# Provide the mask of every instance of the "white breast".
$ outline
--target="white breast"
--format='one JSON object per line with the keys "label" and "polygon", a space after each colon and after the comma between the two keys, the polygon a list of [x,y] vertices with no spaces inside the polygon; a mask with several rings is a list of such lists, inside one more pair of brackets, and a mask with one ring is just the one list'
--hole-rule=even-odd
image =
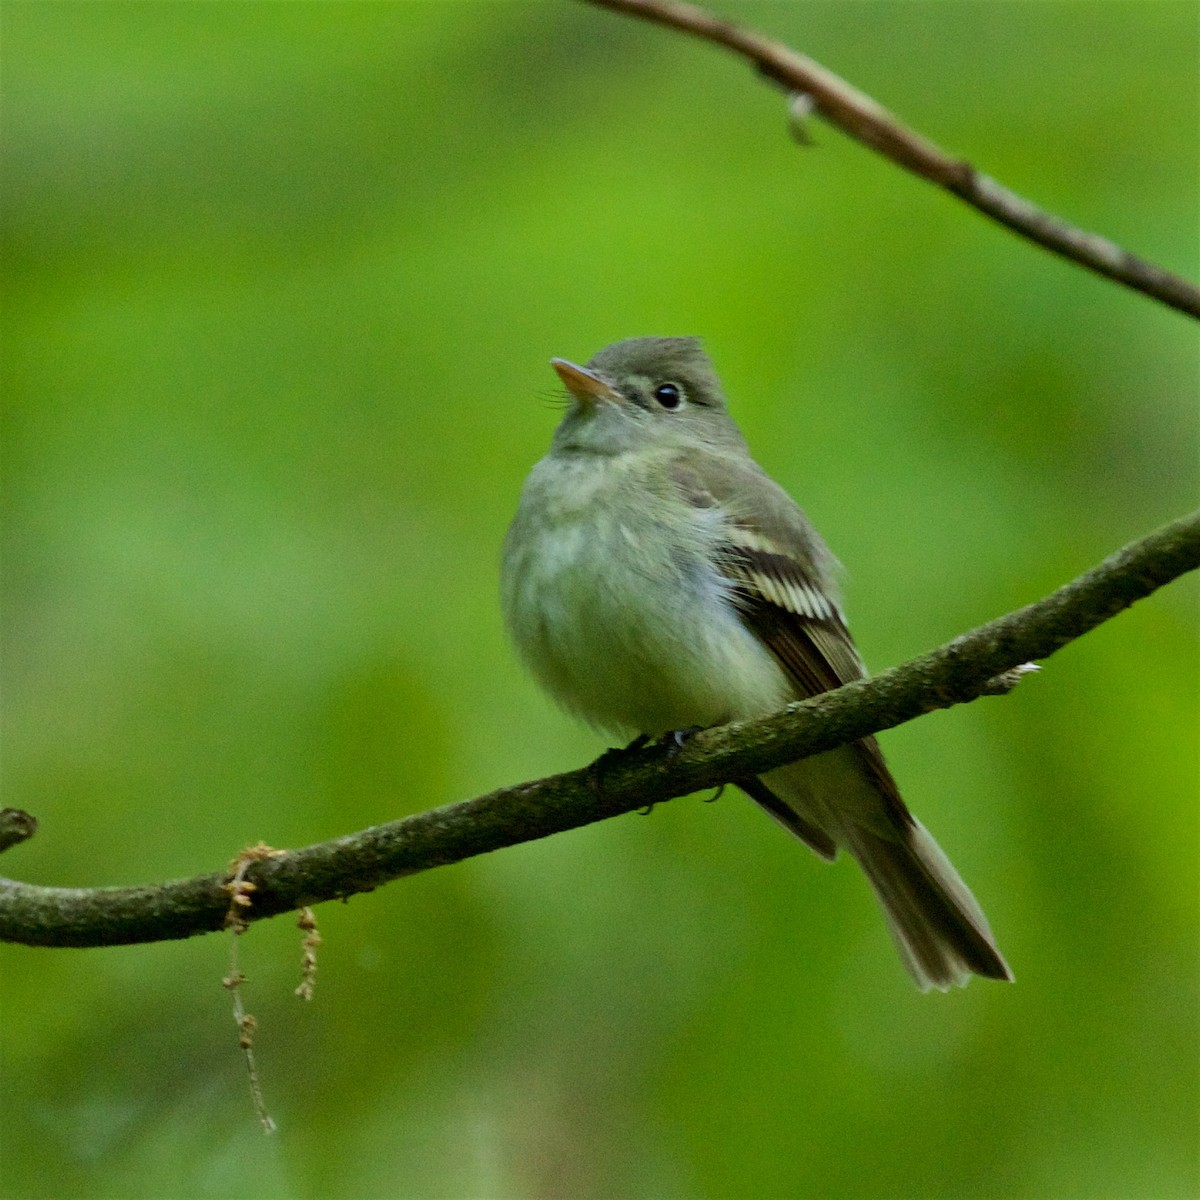
{"label": "white breast", "polygon": [[505,546],[501,588],[506,621],[519,652],[534,675],[560,703],[592,724],[612,732],[658,734],[681,727],[710,725],[772,711],[792,697],[787,679],[770,654],[742,622],[729,597],[729,586],[696,540],[696,521],[711,545],[719,540],[724,517],[718,510],[695,510],[677,497],[656,497],[632,473],[636,469],[622,456],[576,455],[545,458],[530,475]]}

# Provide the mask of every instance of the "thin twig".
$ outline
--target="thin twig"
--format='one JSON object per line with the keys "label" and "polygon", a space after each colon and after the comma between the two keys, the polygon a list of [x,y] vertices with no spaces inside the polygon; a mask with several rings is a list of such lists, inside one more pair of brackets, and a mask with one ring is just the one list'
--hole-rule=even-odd
{"label": "thin twig", "polygon": [[[369,890],[393,879],[569,829],[734,780],[750,778],[788,762],[839,746],[937,709],[972,700],[995,686],[996,677],[1032,660],[1044,658],[1177,577],[1200,566],[1200,510],[1138,540],[1042,600],[986,624],[905,665],[796,704],[770,718],[702,731],[668,754],[652,747],[623,755],[604,768],[600,788],[590,767],[520,785],[253,863],[242,876],[255,887],[252,906],[239,906],[239,917],[251,921]],[[0,879],[0,940],[43,946],[100,946],[181,938],[222,928],[231,907],[228,871],[176,882],[123,889],[48,888]]]}
{"label": "thin twig", "polygon": [[241,987],[246,981],[246,976],[240,970],[238,964],[238,940],[244,929],[231,929],[230,960],[230,972],[221,982],[231,995],[234,1019],[238,1032],[238,1045],[244,1057],[252,1103],[264,1132],[270,1134],[276,1132],[277,1127],[267,1108],[253,1048],[254,1036],[257,1030],[257,1019],[245,1009],[242,999]]}
{"label": "thin twig", "polygon": [[951,192],[982,213],[1024,237],[1076,263],[1194,317],[1200,318],[1200,287],[1124,250],[1111,240],[1079,228],[1028,201],[908,127],[877,102],[817,62],[775,40],[722,19],[694,5],[673,0],[583,0],[593,5],[639,17],[698,37],[745,57],[762,73],[790,91],[810,97],[814,111],[842,131],[915,174]]}
{"label": "thin twig", "polygon": [[267,1108],[253,1047],[258,1024],[256,1017],[245,1009],[241,989],[247,977],[240,969],[238,959],[238,943],[249,927],[248,915],[258,886],[246,878],[247,871],[254,863],[280,856],[280,852],[259,841],[256,846],[244,849],[230,863],[223,889],[229,898],[224,924],[230,932],[230,968],[222,983],[231,996],[235,1024],[238,1030],[238,1043],[244,1057],[252,1103],[265,1133],[274,1133],[277,1127]]}
{"label": "thin twig", "polygon": [[293,991],[297,997],[307,1002],[312,1001],[315,990],[317,963],[317,948],[322,940],[318,928],[315,914],[309,906],[303,906],[300,911],[297,922],[298,927],[305,933],[302,943],[301,981]]}
{"label": "thin twig", "polygon": [[20,809],[3,807],[0,811],[0,853],[31,838],[37,831],[38,825],[37,819]]}

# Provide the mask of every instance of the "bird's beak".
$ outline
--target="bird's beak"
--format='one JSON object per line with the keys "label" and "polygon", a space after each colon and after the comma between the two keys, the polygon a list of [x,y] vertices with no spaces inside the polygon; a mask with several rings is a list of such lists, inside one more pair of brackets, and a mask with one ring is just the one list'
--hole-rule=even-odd
{"label": "bird's beak", "polygon": [[604,400],[623,405],[625,399],[599,376],[591,371],[562,358],[552,358],[550,362],[572,396],[582,404],[590,404],[600,400]]}

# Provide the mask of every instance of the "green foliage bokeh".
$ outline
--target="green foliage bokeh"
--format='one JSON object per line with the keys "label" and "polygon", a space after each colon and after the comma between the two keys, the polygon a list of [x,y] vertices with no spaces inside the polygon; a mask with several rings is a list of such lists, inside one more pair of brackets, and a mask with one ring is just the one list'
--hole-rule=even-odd
{"label": "green foliage bokeh", "polygon": [[[540,698],[505,646],[496,603],[498,549],[521,483],[556,421],[551,354],[582,360],[611,339],[645,333],[704,335],[758,459],[806,506],[846,565],[851,620],[868,663],[891,665],[1051,589],[1131,538],[1196,504],[1197,338],[1187,319],[1034,249],[817,122],[812,150],[788,141],[782,97],[730,57],[667,32],[572,3],[9,3],[3,5],[4,353],[3,797],[42,819],[39,837],[4,856],[5,873],[60,886],[132,883],[214,870],[245,844],[300,845],[588,761],[603,745]],[[1196,586],[1184,580],[1069,648],[1012,696],[925,718],[883,738],[904,791],[985,904],[1019,982],[921,997],[903,974],[864,883],[846,861],[827,868],[733,792],[711,806],[692,799],[404,881],[318,913],[324,938],[315,1002],[294,1001],[300,936],[288,919],[256,926],[240,946],[275,1139],[255,1125],[226,995],[224,939],[84,952],[0,947],[0,1189],[7,1198],[396,1197],[802,1197],[1156,1200],[1197,1195],[1199,1088]],[[725,11],[806,51],[1014,189],[1182,274],[1198,273],[1200,49],[1193,3],[871,3],[725,4]]]}

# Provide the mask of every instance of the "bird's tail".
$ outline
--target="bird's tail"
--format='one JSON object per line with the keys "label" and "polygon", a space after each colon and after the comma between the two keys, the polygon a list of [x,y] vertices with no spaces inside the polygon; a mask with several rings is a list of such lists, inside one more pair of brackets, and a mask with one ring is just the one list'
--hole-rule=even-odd
{"label": "bird's tail", "polygon": [[937,843],[906,808],[872,738],[863,743],[822,754],[776,770],[744,787],[770,814],[824,858],[832,859],[841,846],[859,862],[880,902],[904,964],[922,991],[965,984],[971,974],[1008,981],[1013,977],[998,948],[980,906]]}
{"label": "bird's tail", "polygon": [[952,985],[964,985],[971,973],[990,978],[1012,981],[1012,973],[997,947],[982,909],[936,842],[914,817],[911,824],[896,835],[884,837],[863,826],[851,826],[841,834],[845,845],[862,867],[884,910],[888,925],[904,963],[922,990],[946,990]]}

